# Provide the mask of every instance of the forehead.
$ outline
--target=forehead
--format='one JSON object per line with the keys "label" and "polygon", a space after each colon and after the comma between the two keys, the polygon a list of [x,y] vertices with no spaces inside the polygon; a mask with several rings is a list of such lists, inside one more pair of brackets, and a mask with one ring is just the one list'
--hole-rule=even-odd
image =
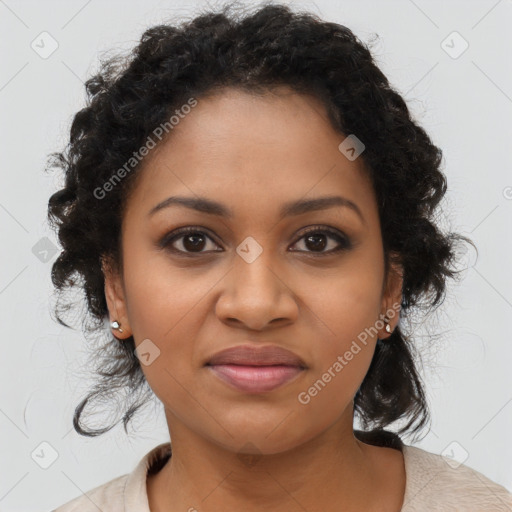
{"label": "forehead", "polygon": [[332,128],[323,105],[317,98],[296,93],[286,88],[280,88],[276,94],[255,95],[235,89],[226,89],[212,96],[197,99],[197,105],[181,118],[168,137],[146,157],[141,168],[137,186],[130,200],[128,209],[144,216],[158,203],[173,195],[207,197],[227,205],[236,218],[270,215],[275,217],[282,209],[282,205],[301,198],[311,198],[328,195],[340,195],[354,202],[371,214],[376,214],[375,196],[362,159],[349,160],[337,148],[346,136]]}

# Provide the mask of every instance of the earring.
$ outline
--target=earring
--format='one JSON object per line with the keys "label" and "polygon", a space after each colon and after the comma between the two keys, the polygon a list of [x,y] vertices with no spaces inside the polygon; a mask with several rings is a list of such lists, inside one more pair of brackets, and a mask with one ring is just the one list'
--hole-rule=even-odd
{"label": "earring", "polygon": [[[380,315],[384,317],[383,319],[385,324],[385,330],[386,332],[391,334],[392,332],[392,330],[389,324],[389,318],[385,315]],[[388,340],[379,338],[377,340],[377,344],[381,346]]]}
{"label": "earring", "polygon": [[124,332],[123,331],[120,326],[120,325],[117,320],[111,323],[111,328],[119,330],[120,333]]}

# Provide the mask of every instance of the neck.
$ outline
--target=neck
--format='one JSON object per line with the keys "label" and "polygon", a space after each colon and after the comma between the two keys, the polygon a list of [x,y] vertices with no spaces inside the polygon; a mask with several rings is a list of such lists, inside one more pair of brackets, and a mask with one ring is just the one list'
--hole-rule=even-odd
{"label": "neck", "polygon": [[[339,511],[342,503],[344,511],[359,510],[372,510],[383,494],[388,483],[383,481],[382,470],[375,448],[356,439],[352,427],[352,413],[346,416],[315,438],[286,451],[274,454],[238,453],[218,445],[191,431],[168,412],[172,444],[172,456],[164,467],[155,475],[148,479],[148,497],[152,511],[199,510],[205,511],[228,510],[260,511],[263,507],[270,512],[286,510],[308,510]],[[396,450],[384,448],[402,456]],[[252,451],[246,447],[243,452]]]}

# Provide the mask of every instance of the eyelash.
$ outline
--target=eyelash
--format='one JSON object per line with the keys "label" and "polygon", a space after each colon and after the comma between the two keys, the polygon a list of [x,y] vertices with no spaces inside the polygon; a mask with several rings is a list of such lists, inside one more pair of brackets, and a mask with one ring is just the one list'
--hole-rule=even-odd
{"label": "eyelash", "polygon": [[[324,252],[304,251],[298,250],[293,252],[303,252],[316,256],[327,256],[342,251],[352,249],[352,243],[348,237],[335,230],[321,226],[313,226],[304,231],[298,239],[292,244],[294,245],[308,235],[313,234],[327,234],[339,243],[340,247]],[[190,233],[204,235],[208,238],[216,243],[210,235],[201,228],[189,227],[180,228],[164,236],[158,246],[163,249],[166,248],[172,252],[180,256],[189,257],[195,257],[209,252],[201,251],[196,253],[184,251],[171,247],[172,243],[182,238],[186,235]],[[212,251],[215,252],[223,252],[221,251]]]}

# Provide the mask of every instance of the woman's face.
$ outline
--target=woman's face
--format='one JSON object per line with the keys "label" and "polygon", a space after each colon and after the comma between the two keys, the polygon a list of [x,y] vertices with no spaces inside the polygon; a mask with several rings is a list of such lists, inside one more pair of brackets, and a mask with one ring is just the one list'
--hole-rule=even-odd
{"label": "woman's face", "polygon": [[[309,441],[336,424],[352,429],[352,400],[368,369],[378,336],[387,337],[379,318],[400,301],[401,279],[392,272],[385,287],[383,249],[375,194],[364,171],[362,158],[348,159],[338,147],[345,137],[330,126],[325,110],[317,100],[282,88],[283,95],[257,96],[227,88],[222,93],[202,100],[173,127],[172,135],[146,157],[138,185],[129,200],[122,227],[124,273],[121,279],[109,274],[105,286],[111,318],[120,321],[124,331],[119,338],[133,334],[147,381],[164,405],[172,439],[187,431],[235,452],[252,442],[254,452],[277,453]],[[240,345],[277,346],[294,352],[307,368],[295,371],[292,379],[269,391],[240,390],[223,380],[207,363],[216,352]],[[171,196],[215,202],[232,215],[201,211],[175,203],[151,213],[154,207]],[[293,208],[284,216],[285,205],[339,195],[343,200],[317,209]],[[170,240],[169,233],[188,226],[197,232]],[[315,232],[305,235],[306,228],[315,226]],[[394,328],[399,315],[389,322]],[[159,246],[166,236],[167,246]]]}

